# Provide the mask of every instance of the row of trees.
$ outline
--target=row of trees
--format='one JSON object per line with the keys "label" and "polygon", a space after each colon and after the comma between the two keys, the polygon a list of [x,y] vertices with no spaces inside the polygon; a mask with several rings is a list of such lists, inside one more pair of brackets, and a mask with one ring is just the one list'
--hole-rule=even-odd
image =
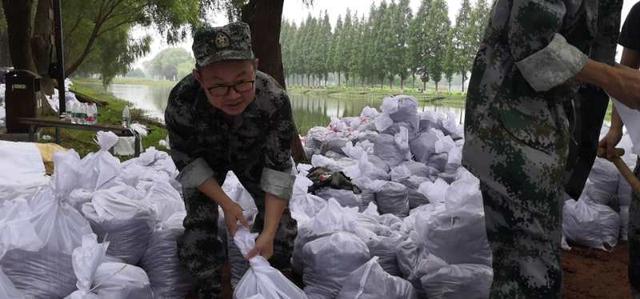
{"label": "row of trees", "polygon": [[439,82],[444,78],[450,85],[455,74],[462,76],[462,88],[469,72],[482,37],[490,9],[486,0],[477,0],[474,5],[468,0],[464,0],[453,25],[449,20],[446,0],[423,0],[415,16],[409,5],[409,0],[393,0],[389,3],[384,1],[378,6],[372,5],[367,18],[348,11],[337,19],[336,25],[332,28],[327,12],[318,17],[308,16],[306,20],[299,25],[286,21],[282,23],[281,40],[285,72],[288,82],[310,86],[326,85],[330,74],[337,79],[337,85],[353,85],[390,84],[399,79],[402,89],[409,76],[413,79],[414,85],[416,76],[422,81],[424,90],[430,80],[435,82],[437,91]]}

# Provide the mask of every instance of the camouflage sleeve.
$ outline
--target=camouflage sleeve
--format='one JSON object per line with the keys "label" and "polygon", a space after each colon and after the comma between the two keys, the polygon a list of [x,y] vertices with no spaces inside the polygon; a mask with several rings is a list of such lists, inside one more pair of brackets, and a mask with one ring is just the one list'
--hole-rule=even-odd
{"label": "camouflage sleeve", "polygon": [[289,200],[292,193],[295,177],[290,173],[293,166],[291,158],[291,142],[294,132],[294,127],[290,102],[288,97],[284,92],[275,99],[277,108],[275,112],[271,115],[269,127],[269,132],[266,139],[265,164],[261,178],[261,187],[265,192],[270,193],[282,199]]}
{"label": "camouflage sleeve", "polygon": [[215,174],[203,157],[206,149],[198,145],[193,126],[193,115],[189,105],[179,102],[175,97],[171,96],[165,112],[165,122],[169,137],[170,145],[171,149],[170,154],[176,166],[180,172],[177,178],[184,188],[196,188],[206,180]]}
{"label": "camouflage sleeve", "polygon": [[510,51],[521,74],[535,91],[546,91],[564,83],[577,75],[582,69],[589,58],[577,48],[566,41],[565,37],[558,33],[563,23],[566,8],[563,0],[514,0],[510,15],[508,38]]}

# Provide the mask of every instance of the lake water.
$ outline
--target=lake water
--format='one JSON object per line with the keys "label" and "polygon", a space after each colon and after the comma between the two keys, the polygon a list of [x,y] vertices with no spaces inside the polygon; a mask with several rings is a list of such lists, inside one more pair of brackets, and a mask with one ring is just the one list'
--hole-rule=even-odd
{"label": "lake water", "polygon": [[[363,108],[367,106],[379,108],[382,102],[382,98],[364,95],[347,98],[293,93],[290,97],[295,120],[301,134],[305,134],[308,129],[315,126],[327,126],[333,117],[339,118],[353,116],[359,116]],[[162,120],[171,87],[123,84],[113,84],[107,89],[115,96],[133,103],[135,107],[145,110],[147,115]],[[428,110],[454,114],[459,123],[464,123],[464,109],[435,105],[431,102],[420,101],[419,106],[420,111]]]}

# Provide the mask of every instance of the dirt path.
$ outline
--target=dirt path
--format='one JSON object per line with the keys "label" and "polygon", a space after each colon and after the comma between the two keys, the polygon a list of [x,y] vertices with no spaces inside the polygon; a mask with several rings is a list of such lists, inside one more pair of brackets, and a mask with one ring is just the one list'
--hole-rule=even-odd
{"label": "dirt path", "polygon": [[574,246],[571,251],[563,251],[562,264],[564,272],[564,294],[563,298],[570,299],[610,298],[621,299],[631,299],[629,288],[627,271],[628,259],[628,248],[626,244],[621,244],[616,247],[610,252]]}

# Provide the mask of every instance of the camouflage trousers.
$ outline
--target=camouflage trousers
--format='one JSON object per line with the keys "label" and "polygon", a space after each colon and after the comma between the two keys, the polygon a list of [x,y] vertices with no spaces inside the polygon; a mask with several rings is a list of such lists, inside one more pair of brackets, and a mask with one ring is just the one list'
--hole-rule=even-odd
{"label": "camouflage trousers", "polygon": [[[629,229],[628,233],[629,255],[629,263],[628,270],[629,280],[632,290],[636,293],[636,298],[640,298],[640,197],[637,193],[633,192],[632,197],[632,201],[629,210]],[[636,177],[640,178],[640,159],[636,165],[634,173],[635,173]]]}
{"label": "camouflage trousers", "polygon": [[487,235],[492,251],[494,277],[490,298],[561,298],[562,274],[560,263],[561,217],[547,217],[561,212],[561,184],[558,184],[558,194],[548,194],[547,204],[525,206],[520,204],[527,200],[532,201],[532,196],[539,196],[543,193],[538,190],[521,190],[518,195],[510,194],[506,195],[491,188],[484,184],[480,184],[483,197]]}
{"label": "camouflage trousers", "polygon": [[[187,215],[184,221],[185,232],[182,237],[178,239],[178,254],[181,262],[194,278],[194,289],[198,298],[203,299],[221,298],[222,287],[221,274],[222,267],[227,260],[227,256],[224,230],[218,226],[218,205],[199,191],[194,189],[188,190],[183,190]],[[284,272],[290,272],[291,265],[290,261],[297,227],[288,210],[286,210],[281,219],[280,225],[274,243],[274,254],[269,260],[272,266]],[[264,222],[264,204],[257,204],[259,212],[251,231],[261,233]]]}

